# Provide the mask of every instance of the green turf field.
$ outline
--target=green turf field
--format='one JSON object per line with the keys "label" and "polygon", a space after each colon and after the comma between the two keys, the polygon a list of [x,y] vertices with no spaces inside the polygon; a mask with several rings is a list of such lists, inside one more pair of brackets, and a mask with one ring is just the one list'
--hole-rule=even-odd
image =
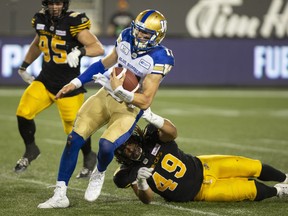
{"label": "green turf field", "polygon": [[[41,150],[41,157],[34,161],[25,173],[18,175],[12,171],[16,162],[23,153],[24,147],[17,127],[15,113],[23,89],[8,89],[0,88],[0,120],[1,124],[0,141],[1,154],[0,159],[0,215],[54,215],[79,215],[83,216],[92,215],[103,215],[160,216],[171,215],[175,216],[191,215],[226,216],[237,215],[250,216],[275,215],[280,216],[288,214],[288,199],[282,199],[274,198],[260,202],[218,203],[193,202],[185,203],[167,203],[161,197],[155,196],[154,202],[150,205],[145,205],[138,201],[130,189],[117,189],[112,182],[112,175],[117,166],[115,161],[110,165],[106,175],[102,193],[96,202],[90,203],[84,200],[84,194],[88,181],[75,178],[82,165],[82,156],[80,152],[78,164],[70,182],[68,193],[71,205],[68,209],[55,209],[49,210],[37,209],[37,205],[49,198],[53,193],[53,188],[47,188],[55,183],[60,157],[65,144],[66,136],[63,131],[56,108],[53,106],[41,113],[36,119],[37,129],[36,141]],[[287,89],[269,90],[213,89],[206,90],[184,89],[160,89],[152,106],[153,111],[172,120],[178,128],[178,136],[177,140],[181,149],[194,155],[209,154],[229,154],[240,155],[259,159],[288,173],[288,94]],[[100,131],[93,136],[93,149],[98,150],[97,140],[102,131]],[[89,89],[87,96],[92,94],[97,89]],[[143,120],[139,124],[144,125]]]}

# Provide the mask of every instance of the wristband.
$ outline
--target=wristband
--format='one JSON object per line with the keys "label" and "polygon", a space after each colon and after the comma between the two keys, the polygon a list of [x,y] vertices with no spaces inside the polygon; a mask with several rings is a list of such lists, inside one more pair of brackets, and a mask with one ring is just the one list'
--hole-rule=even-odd
{"label": "wristband", "polygon": [[146,180],[147,179],[137,179],[137,184],[138,190],[140,190],[145,191],[149,189],[149,186]]}
{"label": "wristband", "polygon": [[80,51],[80,55],[81,57],[86,55],[86,49],[83,47],[82,47],[78,50]]}
{"label": "wristband", "polygon": [[160,116],[153,113],[151,120],[152,125],[153,124],[158,128],[162,128],[164,124],[164,118],[163,118]]}
{"label": "wristband", "polygon": [[147,121],[152,124],[156,127],[158,128],[162,128],[164,124],[164,120],[165,122],[164,118],[158,115],[153,113],[152,111],[149,116],[146,118],[144,119]]}
{"label": "wristband", "polygon": [[30,63],[28,63],[25,61],[23,61],[22,65],[18,68],[21,70],[26,70],[27,68],[28,66],[29,68]]}
{"label": "wristband", "polygon": [[76,89],[80,88],[82,85],[81,81],[77,78],[75,78],[69,82],[76,86]]}
{"label": "wristband", "polygon": [[119,86],[114,90],[114,94],[118,97],[124,101],[128,103],[131,103],[133,101],[134,97],[134,93],[132,92],[130,92],[124,89],[123,86]]}

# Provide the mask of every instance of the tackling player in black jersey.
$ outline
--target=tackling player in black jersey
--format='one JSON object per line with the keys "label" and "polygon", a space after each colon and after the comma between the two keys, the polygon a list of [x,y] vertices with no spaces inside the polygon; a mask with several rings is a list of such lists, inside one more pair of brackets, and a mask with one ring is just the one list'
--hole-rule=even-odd
{"label": "tackling player in black jersey", "polygon": [[[115,171],[114,178],[114,183],[120,188],[125,188],[132,186],[135,193],[143,203],[149,204],[152,200],[153,192],[157,193],[168,201],[180,202],[195,201],[240,201],[245,200],[258,201],[275,196],[281,197],[288,196],[288,175],[268,165],[261,163],[261,161],[239,156],[227,155],[205,155],[196,157],[185,153],[179,149],[175,140],[177,136],[177,131],[174,125],[170,121],[155,114],[149,109],[144,112],[143,118],[149,122],[144,131],[137,127],[128,141],[115,150],[116,160],[123,165]],[[259,182],[262,181],[270,181],[281,182],[272,187]]]}
{"label": "tackling player in black jersey", "polygon": [[[22,64],[18,71],[23,80],[29,84],[22,96],[17,109],[17,116],[19,132],[25,144],[25,153],[18,161],[14,169],[17,173],[25,171],[30,163],[38,157],[41,152],[35,142],[35,137],[36,128],[34,118],[41,112],[55,103],[59,111],[65,133],[68,134],[72,131],[72,127],[78,110],[84,101],[84,93],[87,91],[82,87],[68,94],[63,98],[59,100],[55,100],[55,96],[62,87],[80,74],[80,58],[85,55],[93,57],[103,55],[104,51],[103,47],[99,40],[89,31],[91,24],[89,18],[83,13],[68,11],[70,0],[42,0],[42,9],[33,16],[32,25],[36,32],[36,34],[30,46]],[[84,159],[84,166],[78,177],[87,177],[94,168],[96,161],[96,153],[91,150],[91,143],[90,137],[82,148]],[[38,77],[35,78],[26,71],[27,67],[37,59],[43,52],[43,58],[42,69]]]}

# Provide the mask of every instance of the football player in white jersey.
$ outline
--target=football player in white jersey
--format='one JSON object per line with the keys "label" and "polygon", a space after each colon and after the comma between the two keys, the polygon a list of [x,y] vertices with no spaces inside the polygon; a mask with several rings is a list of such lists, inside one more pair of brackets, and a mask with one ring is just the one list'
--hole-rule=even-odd
{"label": "football player in white jersey", "polygon": [[[122,31],[117,40],[113,51],[105,57],[92,65],[82,74],[63,87],[56,95],[56,99],[61,98],[71,91],[81,87],[84,84],[93,80],[104,86],[96,94],[87,99],[78,112],[74,125],[73,131],[68,136],[66,146],[63,152],[60,164],[56,186],[53,196],[45,202],[38,205],[38,208],[65,208],[69,206],[69,200],[66,195],[68,183],[75,168],[80,148],[91,135],[105,125],[107,127],[101,136],[99,141],[98,162],[92,174],[87,188],[85,194],[85,199],[91,202],[96,200],[100,194],[104,182],[105,172],[108,166],[113,159],[114,155],[114,150],[126,141],[130,136],[136,124],[142,115],[144,110],[150,107],[160,84],[163,79],[170,71],[174,65],[174,58],[171,50],[168,49],[160,44],[164,38],[167,30],[167,22],[165,18],[159,11],[150,9],[141,12],[131,24],[131,27]],[[131,71],[139,78],[140,88],[137,92],[130,92],[126,90],[122,86],[125,76],[119,79],[116,76],[115,71],[107,70],[117,64]],[[155,124],[160,127],[165,123],[161,119],[155,119]]]}

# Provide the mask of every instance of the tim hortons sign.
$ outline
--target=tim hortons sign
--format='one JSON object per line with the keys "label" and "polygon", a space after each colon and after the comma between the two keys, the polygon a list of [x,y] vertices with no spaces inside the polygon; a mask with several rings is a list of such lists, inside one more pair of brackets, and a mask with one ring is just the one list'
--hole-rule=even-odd
{"label": "tim hortons sign", "polygon": [[186,17],[186,26],[189,33],[192,37],[199,38],[206,38],[210,37],[225,38],[276,38],[280,39],[287,38],[288,34],[288,1],[286,0],[253,1],[235,0],[201,0],[191,8]]}

